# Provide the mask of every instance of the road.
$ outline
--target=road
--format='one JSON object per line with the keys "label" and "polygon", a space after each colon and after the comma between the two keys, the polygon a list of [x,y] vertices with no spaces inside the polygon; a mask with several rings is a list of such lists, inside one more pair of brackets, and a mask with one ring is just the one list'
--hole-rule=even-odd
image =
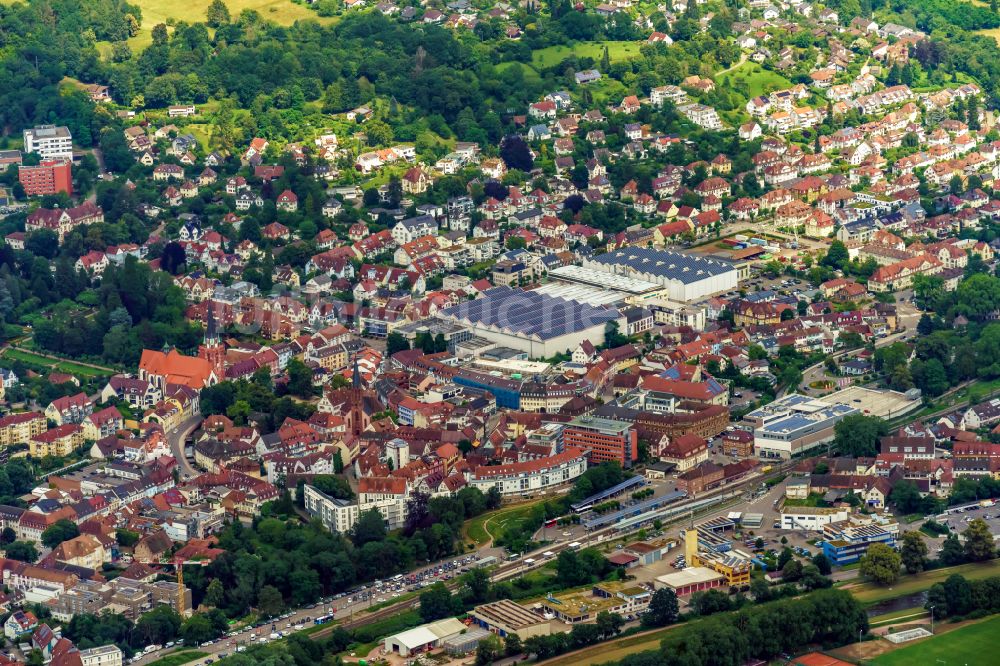
{"label": "road", "polygon": [[[918,310],[908,303],[902,302],[897,304],[897,332],[875,341],[876,348],[888,346],[896,342],[908,340],[916,335],[916,327],[921,314]],[[799,390],[807,394],[813,391],[808,388],[811,383],[827,380],[824,361],[805,368]],[[836,352],[830,355],[834,359],[858,353],[861,349],[851,349]],[[786,393],[788,389],[782,389],[779,393],[779,398]],[[825,393],[830,389],[824,389],[818,392]]]}
{"label": "road", "polygon": [[184,449],[184,445],[187,438],[201,423],[203,419],[200,415],[191,417],[183,422],[177,427],[166,433],[167,440],[171,450],[172,454],[180,466],[181,470],[182,478],[194,477],[199,474],[185,454]]}

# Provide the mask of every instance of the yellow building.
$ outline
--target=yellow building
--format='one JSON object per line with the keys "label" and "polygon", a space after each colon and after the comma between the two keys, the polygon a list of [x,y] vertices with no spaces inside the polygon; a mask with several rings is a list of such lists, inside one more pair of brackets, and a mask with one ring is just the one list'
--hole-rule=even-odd
{"label": "yellow building", "polygon": [[731,587],[741,587],[748,586],[750,582],[750,575],[753,565],[748,559],[734,555],[703,551],[699,551],[698,534],[698,529],[688,529],[685,535],[685,559],[688,567],[696,566],[709,568],[725,577],[726,583]]}
{"label": "yellow building", "polygon": [[26,413],[11,414],[0,418],[0,446],[7,446],[27,442],[33,437],[45,432],[47,425],[46,417],[40,412],[24,412]]}
{"label": "yellow building", "polygon": [[75,449],[84,443],[83,428],[77,424],[63,424],[33,437],[29,441],[29,452],[32,457],[39,458],[48,456],[63,457],[70,455]]}

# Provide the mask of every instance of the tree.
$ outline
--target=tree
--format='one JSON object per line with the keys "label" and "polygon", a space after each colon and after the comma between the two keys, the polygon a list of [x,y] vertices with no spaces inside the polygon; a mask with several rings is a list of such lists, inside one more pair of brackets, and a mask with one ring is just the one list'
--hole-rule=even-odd
{"label": "tree", "polygon": [[312,381],[313,371],[300,360],[294,358],[288,361],[286,369],[288,376],[288,383],[287,385],[289,393],[301,397],[309,397],[313,395],[315,391]]}
{"label": "tree", "polygon": [[383,541],[386,535],[385,522],[380,512],[376,509],[371,509],[360,514],[352,530],[352,540],[356,547],[360,548],[368,543]]}
{"label": "tree", "polygon": [[410,345],[406,338],[397,332],[392,332],[387,337],[387,341],[386,355],[391,356],[400,351],[405,351],[410,349]]}
{"label": "tree", "polygon": [[223,603],[225,591],[222,582],[218,579],[213,579],[209,584],[205,592],[204,603],[209,606],[218,607]]}
{"label": "tree", "polygon": [[160,258],[161,264],[161,268],[172,275],[177,275],[184,268],[186,261],[186,256],[184,248],[178,242],[172,241],[164,245]]}
{"label": "tree", "polygon": [[955,533],[951,533],[944,540],[938,559],[943,566],[954,566],[965,562],[966,555],[962,545]]}
{"label": "tree", "polygon": [[907,572],[911,574],[917,573],[921,571],[925,568],[928,557],[928,548],[921,534],[915,531],[908,531],[903,534],[902,545],[900,551],[901,561]]}
{"label": "tree", "polygon": [[500,638],[496,635],[491,635],[477,643],[475,662],[476,666],[487,666],[500,658],[504,654]]}
{"label": "tree", "polygon": [[853,457],[875,456],[878,452],[878,442],[880,438],[888,434],[888,428],[885,422],[880,418],[861,414],[853,414],[844,418],[835,425],[834,447],[842,455]]}
{"label": "tree", "polygon": [[611,638],[619,633],[624,625],[624,618],[619,614],[606,611],[602,611],[598,613],[596,620],[597,627],[602,637],[605,639]]}
{"label": "tree", "polygon": [[877,584],[886,586],[894,584],[899,578],[901,563],[901,555],[888,545],[880,543],[875,543],[870,545],[866,553],[860,560],[860,571],[862,575]]}
{"label": "tree", "polygon": [[508,169],[516,169],[526,173],[531,171],[533,167],[533,160],[530,148],[522,137],[518,135],[507,135],[502,141],[500,147],[500,155]]}
{"label": "tree", "polygon": [[504,651],[506,656],[510,657],[518,655],[522,653],[524,649],[519,635],[515,633],[509,633],[504,639]]}
{"label": "tree", "polygon": [[822,265],[837,269],[842,269],[849,263],[850,259],[848,250],[843,242],[838,240],[833,240],[826,254],[821,262]]}
{"label": "tree", "polygon": [[965,540],[965,546],[964,550],[966,558],[970,561],[981,561],[992,559],[995,555],[994,539],[987,523],[982,518],[976,518],[970,522],[968,527],[963,533]]}
{"label": "tree", "polygon": [[53,549],[63,542],[77,537],[80,533],[78,526],[72,521],[65,519],[60,519],[41,533],[41,542],[48,548]]}
{"label": "tree", "polygon": [[259,592],[257,602],[257,609],[261,616],[266,618],[275,617],[279,615],[284,607],[284,602],[280,590],[273,586],[269,585],[265,585]]}
{"label": "tree", "polygon": [[204,642],[212,639],[216,635],[211,623],[205,615],[201,614],[195,614],[183,622],[180,633],[185,645],[191,647],[200,645]]}
{"label": "tree", "polygon": [[801,579],[803,574],[803,566],[801,561],[793,559],[785,564],[781,571],[782,571],[782,580],[786,582],[795,582]]}
{"label": "tree", "polygon": [[454,611],[454,606],[452,594],[443,583],[439,582],[433,585],[420,594],[420,611],[421,617],[426,623],[452,615]]}
{"label": "tree", "polygon": [[174,640],[177,636],[182,623],[181,617],[171,605],[160,605],[142,616],[137,621],[131,636],[132,645],[141,647],[151,644],[161,644]]}
{"label": "tree", "polygon": [[223,0],[213,0],[207,9],[206,22],[211,28],[218,28],[230,22],[231,18],[229,11]]}
{"label": "tree", "polygon": [[25,541],[14,541],[5,547],[6,558],[29,563],[33,563],[38,559],[39,554],[34,543]]}

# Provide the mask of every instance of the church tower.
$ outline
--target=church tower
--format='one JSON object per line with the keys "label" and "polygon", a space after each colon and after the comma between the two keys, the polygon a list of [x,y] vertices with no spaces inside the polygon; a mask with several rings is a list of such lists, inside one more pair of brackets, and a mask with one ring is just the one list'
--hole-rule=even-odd
{"label": "church tower", "polygon": [[213,303],[207,302],[207,311],[206,330],[203,344],[199,346],[198,356],[210,363],[217,381],[225,381],[225,350],[218,333],[215,320]]}

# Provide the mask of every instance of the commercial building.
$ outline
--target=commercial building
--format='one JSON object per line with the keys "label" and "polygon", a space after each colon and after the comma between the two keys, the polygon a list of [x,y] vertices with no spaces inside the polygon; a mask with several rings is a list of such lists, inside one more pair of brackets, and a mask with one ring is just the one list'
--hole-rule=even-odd
{"label": "commercial building", "polygon": [[610,252],[583,261],[584,268],[657,284],[666,289],[666,294],[661,290],[658,294],[676,302],[686,303],[699,300],[713,294],[735,290],[738,285],[738,270],[730,263],[674,251],[635,247],[626,247]]}
{"label": "commercial building", "polygon": [[624,468],[629,468],[638,456],[638,435],[636,429],[630,423],[592,416],[580,416],[569,422],[563,432],[563,441],[565,446],[578,448],[587,452],[589,463],[594,465],[609,461],[616,461]]}
{"label": "commercial building", "polygon": [[395,653],[402,657],[408,657],[412,655],[427,652],[442,645],[444,641],[466,630],[465,624],[454,618],[446,618],[405,631],[388,637],[384,639],[384,649],[387,654]]}
{"label": "commercial building", "polygon": [[73,191],[72,184],[72,166],[69,160],[43,160],[38,166],[19,165],[18,170],[19,181],[28,195],[46,195],[64,192],[71,195]]}
{"label": "commercial building", "polygon": [[38,153],[43,160],[72,160],[73,156],[72,145],[72,136],[68,128],[64,126],[43,125],[30,129],[23,130],[24,152],[29,153]]}
{"label": "commercial building", "polygon": [[778,399],[744,416],[744,424],[754,429],[754,449],[757,456],[766,459],[788,459],[834,439],[834,425],[846,416],[857,413],[858,409],[845,405],[831,404],[822,400],[794,393]]}
{"label": "commercial building", "polygon": [[469,613],[475,625],[503,637],[510,635],[516,635],[522,640],[535,636],[542,636],[551,634],[550,622],[539,615],[508,599],[503,599],[498,601],[478,606]]}
{"label": "commercial building", "polygon": [[847,520],[849,516],[849,510],[845,508],[815,507],[786,507],[781,514],[781,528],[792,530],[822,530],[825,526],[835,522]]}
{"label": "commercial building", "polygon": [[874,522],[866,522],[849,520],[831,523],[823,528],[823,551],[832,564],[839,566],[850,564],[859,560],[867,551],[870,544],[879,543],[895,548],[898,531],[898,524],[894,523],[878,524]]}
{"label": "commercial building", "polygon": [[477,467],[471,477],[469,484],[485,493],[495,486],[502,495],[521,495],[538,491],[554,486],[571,482],[587,470],[587,452],[579,448],[568,447],[564,451],[553,456],[530,461],[500,465]]}
{"label": "commercial building", "polygon": [[673,590],[677,596],[685,596],[698,592],[724,586],[726,580],[724,576],[710,568],[698,566],[690,566],[682,570],[657,577],[654,584],[657,588],[667,588]]}
{"label": "commercial building", "polygon": [[507,287],[494,287],[483,292],[479,298],[442,310],[439,316],[468,327],[475,335],[508,347],[526,352],[533,358],[545,358],[574,349],[586,339],[595,345],[603,344],[606,324],[616,321],[624,331],[623,318],[618,310]]}
{"label": "commercial building", "polygon": [[621,583],[609,582],[595,585],[589,594],[579,592],[557,595],[550,594],[539,603],[546,616],[550,615],[568,624],[595,622],[599,613],[605,612],[637,616],[647,609],[652,595],[649,590],[634,583]]}

